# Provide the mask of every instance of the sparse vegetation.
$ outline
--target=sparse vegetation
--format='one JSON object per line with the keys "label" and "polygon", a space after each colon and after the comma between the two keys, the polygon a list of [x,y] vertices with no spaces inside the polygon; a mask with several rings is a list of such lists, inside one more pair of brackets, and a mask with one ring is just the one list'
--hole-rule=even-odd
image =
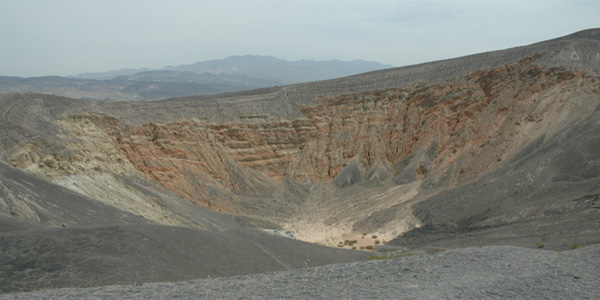
{"label": "sparse vegetation", "polygon": [[537,249],[538,248],[543,248],[545,245],[544,244],[540,242],[536,242]]}
{"label": "sparse vegetation", "polygon": [[353,245],[359,242],[356,240],[345,240],[342,245],[342,241],[341,243],[340,241],[338,246],[343,245],[341,246],[346,246],[346,245],[350,247],[351,247],[355,246]]}
{"label": "sparse vegetation", "polygon": [[372,255],[367,258],[370,260],[378,260],[389,259],[398,258],[402,256],[403,255],[397,254],[393,254],[391,255],[386,255],[380,256],[376,255]]}
{"label": "sparse vegetation", "polygon": [[575,242],[574,243],[570,245],[570,249],[576,249],[580,247],[580,244],[579,244]]}
{"label": "sparse vegetation", "polygon": [[432,248],[434,249],[430,249],[426,252],[429,254],[433,254],[440,253],[445,251],[445,249],[439,248]]}
{"label": "sparse vegetation", "polygon": [[[389,254],[379,255],[372,255],[367,258],[370,260],[375,260],[390,259],[403,257],[416,255],[416,253],[412,252],[406,252],[404,248],[401,252],[397,251]],[[434,249],[440,250],[437,252],[429,253],[431,254],[436,253],[444,251],[443,249],[436,248]]]}

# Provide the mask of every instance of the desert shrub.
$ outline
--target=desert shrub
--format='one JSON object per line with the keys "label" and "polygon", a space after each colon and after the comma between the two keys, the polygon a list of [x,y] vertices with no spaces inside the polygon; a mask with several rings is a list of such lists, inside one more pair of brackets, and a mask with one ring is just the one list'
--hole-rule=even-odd
{"label": "desert shrub", "polygon": [[536,242],[537,249],[538,248],[543,248],[545,245],[544,244],[540,242]]}
{"label": "desert shrub", "polygon": [[444,252],[445,250],[446,249],[436,248],[432,248],[434,249],[430,249],[426,252],[429,254],[432,254]]}
{"label": "desert shrub", "polygon": [[375,239],[377,238],[377,235],[373,235],[372,238]]}
{"label": "desert shrub", "polygon": [[373,246],[369,245],[368,245],[364,248],[368,250],[373,250],[374,249]]}
{"label": "desert shrub", "polygon": [[372,255],[367,258],[370,260],[376,260],[389,259],[398,258],[402,256],[398,254],[393,254],[391,255],[383,255],[385,256]]}
{"label": "desert shrub", "polygon": [[580,247],[580,246],[579,244],[575,242],[576,243],[573,243],[570,247],[570,249],[576,249]]}
{"label": "desert shrub", "polygon": [[384,256],[383,256],[372,255],[368,257],[368,260],[375,260],[388,259],[388,257]]}
{"label": "desert shrub", "polygon": [[380,240],[375,240],[375,244],[380,244]]}

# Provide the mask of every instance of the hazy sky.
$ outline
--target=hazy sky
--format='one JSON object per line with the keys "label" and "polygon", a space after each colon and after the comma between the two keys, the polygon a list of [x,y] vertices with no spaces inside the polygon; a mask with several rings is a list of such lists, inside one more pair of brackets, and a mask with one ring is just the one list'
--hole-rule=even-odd
{"label": "hazy sky", "polygon": [[600,26],[600,1],[551,0],[407,1],[298,0],[196,1],[103,1],[97,0],[57,1],[0,0],[0,75],[25,76],[58,75],[72,75],[84,72],[97,72],[125,68],[157,68],[246,54],[269,55],[289,60],[309,59],[316,60],[339,59],[343,60],[364,59],[399,66],[524,45]]}

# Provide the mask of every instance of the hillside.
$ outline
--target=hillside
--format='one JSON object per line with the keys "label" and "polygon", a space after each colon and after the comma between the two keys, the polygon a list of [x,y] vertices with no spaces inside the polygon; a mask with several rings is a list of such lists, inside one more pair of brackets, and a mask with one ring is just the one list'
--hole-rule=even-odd
{"label": "hillside", "polygon": [[71,77],[47,76],[26,78],[6,76],[0,76],[0,93],[23,92],[51,94],[86,100],[117,101],[146,101],[196,95],[208,95],[270,87],[278,85],[314,81],[342,77],[370,71],[392,67],[387,65],[359,60],[346,62],[336,60],[326,61],[303,60],[294,62],[270,57],[245,55],[247,56],[234,56],[219,60],[200,62],[188,65],[171,66],[160,69],[125,69],[99,73],[86,73]]}
{"label": "hillside", "polygon": [[[81,230],[119,231],[124,242],[130,234],[158,242],[141,254],[159,261],[172,259],[163,245],[179,245],[182,252],[197,253],[198,240],[215,241],[220,249],[247,248],[248,239],[264,241],[247,255],[264,255],[281,269],[303,267],[302,254],[319,264],[365,259],[368,253],[350,250],[343,242],[356,240],[356,247],[408,248],[415,251],[485,245],[509,245],[561,250],[600,242],[600,67],[600,29],[592,29],[537,44],[413,66],[383,70],[337,79],[208,96],[194,96],[149,102],[95,102],[41,94],[13,93],[0,95],[0,166],[7,175],[1,177],[0,220],[15,229],[1,234],[3,248],[15,258],[30,257],[26,249],[10,246],[35,244],[54,235],[57,241],[82,238]],[[0,288],[9,289],[70,285],[41,279],[56,274],[51,268],[20,274],[26,266],[15,266],[15,260],[0,261],[12,271]],[[272,235],[246,227],[292,230],[299,240],[335,247],[328,248],[289,239],[274,241]],[[119,266],[134,247],[126,243],[123,249],[93,254],[108,257]],[[180,273],[181,277],[242,274],[229,271],[204,270],[199,273]],[[153,281],[172,280],[177,271],[140,278]],[[259,261],[245,269],[260,272],[277,268],[257,268]],[[110,234],[97,233],[99,243],[115,244],[105,240]],[[91,211],[102,211],[95,221],[84,216]],[[242,262],[249,258],[232,250],[231,255]],[[77,253],[77,248],[62,250],[59,246],[56,253]],[[198,265],[211,257],[195,255]],[[87,282],[99,282],[92,275]]]}

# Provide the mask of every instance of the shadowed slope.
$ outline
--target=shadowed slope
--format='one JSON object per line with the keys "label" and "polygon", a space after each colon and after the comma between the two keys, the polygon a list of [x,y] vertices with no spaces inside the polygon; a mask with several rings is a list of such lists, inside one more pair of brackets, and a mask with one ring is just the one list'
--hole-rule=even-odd
{"label": "shadowed slope", "polygon": [[7,165],[0,163],[0,206],[4,212],[27,222],[38,225],[58,227],[63,226],[78,226],[85,225],[149,223],[141,217],[114,208],[55,184],[51,183],[36,176]]}
{"label": "shadowed slope", "polygon": [[312,266],[338,262],[366,259],[366,254],[328,248],[274,235],[256,230],[244,229],[224,230],[230,228],[238,228],[238,223],[253,224],[252,218],[237,219],[207,211],[169,195],[159,193],[146,184],[130,182],[131,186],[135,186],[161,198],[163,205],[191,220],[193,226],[208,228],[214,231],[156,225],[140,216],[123,211],[44,180],[36,176],[0,163],[0,207],[10,214],[0,213],[0,292],[19,291],[40,288],[99,285],[106,284],[173,280],[255,273],[305,267],[305,263]]}
{"label": "shadowed slope", "polygon": [[220,232],[215,232],[186,228],[155,225],[115,225],[69,228],[60,228],[8,233],[0,233],[0,266],[0,292],[5,292],[46,288],[100,285],[120,283],[124,284],[157,281],[165,281],[256,273],[303,268],[307,265],[311,266],[366,259],[367,253],[334,249],[307,243],[250,229]]}
{"label": "shadowed slope", "polygon": [[598,108],[592,115],[572,122],[562,128],[560,132],[551,138],[542,137],[518,153],[514,159],[497,170],[461,186],[440,192],[413,207],[415,215],[422,221],[423,227],[391,241],[388,245],[398,245],[452,247],[463,245],[502,244],[563,249],[570,247],[573,243],[584,244],[600,243],[598,235],[600,228],[600,150],[600,116]]}

